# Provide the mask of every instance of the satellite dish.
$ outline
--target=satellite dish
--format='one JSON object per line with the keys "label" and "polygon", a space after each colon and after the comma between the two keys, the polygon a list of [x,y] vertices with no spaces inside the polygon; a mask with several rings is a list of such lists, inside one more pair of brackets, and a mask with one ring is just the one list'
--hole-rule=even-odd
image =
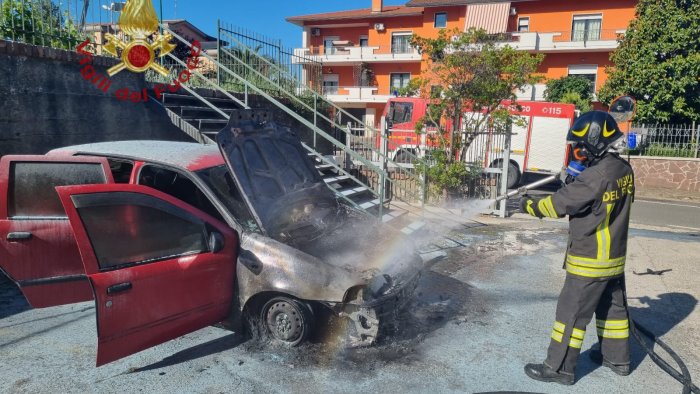
{"label": "satellite dish", "polygon": [[630,121],[634,116],[636,112],[636,102],[633,97],[627,96],[620,96],[613,101],[610,106],[609,113],[618,123],[622,123]]}

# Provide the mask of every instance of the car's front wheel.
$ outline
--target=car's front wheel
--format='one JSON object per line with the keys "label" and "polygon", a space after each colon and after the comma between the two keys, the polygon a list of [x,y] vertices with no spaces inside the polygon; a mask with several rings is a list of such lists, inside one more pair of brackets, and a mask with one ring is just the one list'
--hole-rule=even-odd
{"label": "car's front wheel", "polygon": [[311,330],[313,317],[310,307],[298,300],[286,297],[274,297],[266,303],[262,309],[261,319],[269,336],[277,341],[289,346],[297,346],[307,339]]}

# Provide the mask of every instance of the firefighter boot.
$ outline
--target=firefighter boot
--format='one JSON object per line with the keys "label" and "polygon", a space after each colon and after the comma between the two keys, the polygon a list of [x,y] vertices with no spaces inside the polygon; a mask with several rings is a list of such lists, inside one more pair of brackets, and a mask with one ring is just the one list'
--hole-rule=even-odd
{"label": "firefighter boot", "polygon": [[556,371],[552,369],[545,364],[527,364],[524,369],[527,376],[535,380],[546,382],[554,382],[565,385],[573,385],[575,381],[575,377],[574,374]]}
{"label": "firefighter boot", "polygon": [[630,374],[630,364],[621,364],[617,365],[610,362],[603,357],[601,352],[597,349],[591,349],[590,354],[590,359],[595,363],[611,369],[612,371],[621,376],[626,376]]}

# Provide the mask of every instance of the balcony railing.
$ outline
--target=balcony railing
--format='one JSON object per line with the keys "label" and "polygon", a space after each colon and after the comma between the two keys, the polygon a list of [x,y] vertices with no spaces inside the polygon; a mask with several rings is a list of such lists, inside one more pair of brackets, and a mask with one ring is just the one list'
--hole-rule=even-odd
{"label": "balcony railing", "polygon": [[387,101],[392,95],[378,95],[377,92],[379,88],[375,86],[326,86],[324,89],[324,93],[328,99],[334,102],[380,102],[382,103]]}
{"label": "balcony railing", "polygon": [[340,86],[323,86],[323,94],[326,95],[337,95],[339,91]]}
{"label": "balcony railing", "polygon": [[325,63],[363,61],[370,62],[393,61],[397,60],[420,61],[421,57],[420,53],[414,48],[406,45],[385,45],[381,46],[335,46],[331,47],[319,46],[314,46],[307,48],[299,48],[295,50],[295,54],[300,57],[310,57],[316,60]]}
{"label": "balcony railing", "polygon": [[496,34],[491,37],[503,45],[509,45],[517,49],[523,50],[540,51],[569,51],[592,50],[609,50],[617,48],[618,44],[618,40],[624,36],[626,29],[622,28],[620,29],[570,30],[564,31],[542,32],[509,32]]}
{"label": "balcony railing", "polygon": [[560,32],[559,36],[555,36],[555,41],[560,42],[569,41],[573,42],[586,41],[615,41],[619,38],[623,37],[625,32],[625,28],[620,29],[613,29],[573,30]]}

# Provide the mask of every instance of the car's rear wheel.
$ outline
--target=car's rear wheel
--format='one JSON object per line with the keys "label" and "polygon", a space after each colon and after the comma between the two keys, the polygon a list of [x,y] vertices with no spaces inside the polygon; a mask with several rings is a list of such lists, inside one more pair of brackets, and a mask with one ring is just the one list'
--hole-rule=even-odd
{"label": "car's rear wheel", "polygon": [[265,326],[264,328],[269,336],[273,339],[288,346],[297,346],[307,339],[311,331],[313,315],[309,306],[295,299],[284,297],[274,297],[266,303],[262,309],[261,320]]}

